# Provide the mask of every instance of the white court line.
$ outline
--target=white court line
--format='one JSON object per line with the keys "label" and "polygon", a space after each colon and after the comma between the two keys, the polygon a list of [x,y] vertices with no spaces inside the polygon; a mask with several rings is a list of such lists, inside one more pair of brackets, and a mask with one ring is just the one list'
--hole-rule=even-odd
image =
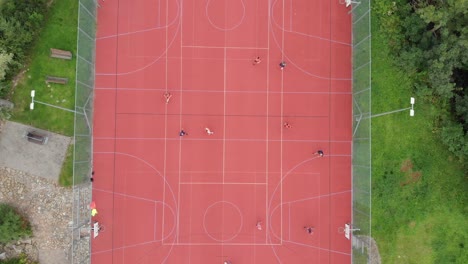
{"label": "white court line", "polygon": [[228,243],[221,242],[217,243],[168,243],[163,245],[167,245],[184,246],[197,246],[204,245],[223,246],[281,246],[281,244],[269,243]]}
{"label": "white court line", "polygon": [[[153,229],[154,227],[153,234],[153,240],[156,240],[157,226],[157,204],[156,202],[152,203],[154,204],[154,224]],[[161,237],[163,240],[163,233]]]}
{"label": "white court line", "polygon": [[[317,143],[324,142],[328,142],[330,141],[322,140],[295,140],[291,139],[283,140],[275,139],[271,139],[267,141],[264,139],[227,139],[228,143],[230,141],[250,142],[248,141],[255,142],[295,142],[310,143],[314,142]],[[133,137],[121,137],[117,138],[105,137],[96,137],[95,140],[111,140],[115,139],[120,140],[165,140],[166,138],[149,138],[139,137],[141,138]],[[190,141],[210,141],[207,139],[187,139]],[[350,143],[353,141],[331,141],[329,142],[342,143]],[[167,138],[168,141],[177,141],[180,139],[172,138]],[[337,155],[330,154],[326,156],[328,157],[339,156]],[[221,139],[209,139],[212,141],[219,141],[223,139]]]}
{"label": "white court line", "polygon": [[[158,13],[157,17],[158,15],[157,27],[160,27],[161,21],[160,22],[161,18],[161,0],[158,0]],[[166,25],[167,23],[167,17],[166,19]]]}
{"label": "white court line", "polygon": [[118,251],[124,249],[132,248],[137,247],[144,245],[156,243],[161,243],[157,241],[147,241],[149,242],[145,242],[131,245],[120,247],[114,248],[107,250],[103,250],[94,252],[93,250],[92,255],[98,254],[102,254],[105,253]]}
{"label": "white court line", "polygon": [[339,195],[352,192],[351,188],[350,190],[347,190],[339,192],[331,193],[315,196],[313,196],[306,198],[290,201],[286,202],[289,204],[306,201],[316,199],[327,197],[336,196],[334,195]]}
{"label": "white court line", "polygon": [[[121,196],[127,198],[132,198],[132,199],[144,201],[150,203],[154,203],[155,201],[156,200],[137,196],[122,193],[118,192],[111,191],[103,189],[93,188],[93,190],[104,193],[113,194],[119,196]],[[163,203],[165,202],[163,201],[162,201]]]}
{"label": "white court line", "polygon": [[[227,86],[226,88],[227,82],[227,50],[228,49],[224,48],[224,63],[223,68],[224,66],[223,73],[223,158],[222,163],[223,161],[222,168],[223,172],[222,173],[222,181],[224,185],[225,180],[226,158],[226,105],[226,94]],[[225,194],[224,190],[224,186],[223,184],[222,199],[223,200],[225,199],[224,194]],[[224,34],[224,43],[226,46],[226,31]],[[224,255],[224,247],[221,247],[221,255]],[[225,5],[225,14],[227,14],[227,6],[229,5]],[[221,223],[223,226],[224,224],[224,218],[223,216]],[[222,215],[224,215],[224,205],[222,208]],[[225,16],[225,23],[226,25],[227,16]],[[207,231],[207,235],[209,235],[208,233]]]}
{"label": "white court line", "polygon": [[284,242],[302,246],[317,249],[323,251],[335,253],[345,255],[352,255],[349,253],[347,253],[339,251],[329,249],[315,246],[308,244],[306,244],[289,240],[285,240]]}
{"label": "white court line", "polygon": [[264,50],[269,49],[266,47],[245,47],[237,46],[239,47],[233,46],[229,46],[225,47],[221,46],[200,46],[188,45],[184,45],[183,48],[198,48],[203,49],[201,48],[211,49],[209,48],[218,49],[251,49],[260,50]]}
{"label": "white court line", "polygon": [[[120,91],[118,90],[127,91],[152,91],[150,92],[159,91],[163,92],[167,90],[164,88],[122,88],[100,87],[96,87],[95,90],[115,90]],[[332,94],[347,95],[352,95],[352,92],[339,92],[317,91],[285,91],[284,94],[324,94],[328,95]],[[231,93],[254,94],[268,94],[267,90],[230,90],[226,91],[227,94]],[[203,90],[192,89],[188,90],[184,90],[185,93],[223,93],[223,90]],[[282,92],[273,91],[269,91],[269,94],[279,94]],[[171,89],[171,91],[176,92],[180,92],[183,90],[175,89]]]}
{"label": "white court line", "polygon": [[276,208],[280,207],[280,206],[288,204],[289,205],[300,202],[308,201],[322,198],[326,197],[330,197],[343,194],[352,192],[351,188],[350,190],[340,191],[342,192],[331,193],[315,196],[313,196],[306,198],[289,201],[285,202],[286,203],[276,205],[273,209],[272,211],[276,211]]}
{"label": "white court line", "polygon": [[[167,88],[168,84],[168,31],[169,26],[165,32],[165,46],[166,50],[165,55],[165,85]],[[164,175],[162,175],[165,180],[166,176],[167,160],[167,139],[165,139],[164,142],[164,163],[163,167]],[[161,228],[162,238],[164,238],[165,226],[165,209],[163,206],[162,211],[162,215]],[[167,109],[168,105],[166,103],[165,108],[165,126],[164,137],[167,138]],[[168,4],[166,1],[166,26],[168,23]],[[165,202],[166,190],[165,186],[164,185],[163,192],[163,202]],[[159,5],[158,11],[159,13],[159,18],[160,16],[160,0],[158,1]],[[178,210],[177,213],[174,217],[178,220]],[[160,17],[159,19],[158,18],[160,24]],[[161,98],[157,98],[156,100],[160,99]],[[177,236],[177,232],[176,230],[176,234]],[[179,208],[176,209],[179,210]],[[182,20],[182,15],[181,18]]]}
{"label": "white court line", "polygon": [[288,205],[288,226],[289,240],[291,240],[291,207],[289,203]]}
{"label": "white court line", "polygon": [[[282,25],[283,23],[282,32],[282,39],[281,54],[282,58],[281,61],[284,61],[285,57],[284,52],[285,46],[284,35],[285,29],[284,31],[285,19],[285,4],[284,0],[282,2]],[[282,116],[284,115],[284,93],[283,95],[284,87],[284,68],[281,72],[281,111],[280,111]],[[283,171],[283,135],[284,129],[281,129],[281,133],[280,138],[281,142],[280,147],[280,159],[281,161],[280,170]],[[283,244],[283,208],[281,205],[280,212],[280,217],[281,215],[280,224],[280,243]],[[280,180],[280,204],[284,203],[283,202],[283,182],[284,181]],[[284,120],[282,117],[281,122],[281,126],[283,124]],[[282,180],[283,176],[281,173],[281,178]]]}
{"label": "white court line", "polygon": [[[202,174],[206,174],[208,173],[219,174],[223,172],[221,171],[216,170],[212,171],[188,171],[184,170],[180,171],[179,170],[175,171],[165,171],[169,174],[170,173],[177,173],[181,172],[183,173]],[[248,171],[224,171],[227,173],[234,173],[253,174],[266,174],[266,172],[260,171],[252,171],[254,172]],[[295,174],[306,175],[315,175],[320,173],[312,172],[301,172]],[[281,171],[268,171],[271,173],[281,173]],[[143,173],[147,173],[151,171],[149,171],[140,171]],[[104,191],[106,190],[100,189]]]}
{"label": "white court line", "polygon": [[192,185],[266,185],[266,183],[260,183],[242,182],[204,182],[182,182],[179,184]]}
{"label": "white court line", "polygon": [[[240,171],[226,170],[227,173],[234,173],[253,174],[262,174],[267,173],[267,171],[263,172],[264,171]],[[213,170],[207,171],[186,171],[184,170],[181,172],[186,173],[198,173],[202,174],[211,173],[216,173],[218,174],[222,172],[222,171]],[[317,174],[319,173],[311,172],[305,172],[300,174],[308,175],[306,174],[312,175]],[[272,173],[280,173],[280,171],[269,171]],[[169,171],[172,172],[179,172],[177,171]]]}
{"label": "white court line", "polygon": [[293,6],[292,2],[294,1],[290,0],[290,26],[289,30],[292,31],[293,23],[293,18],[292,20],[293,14]]}
{"label": "white court line", "polygon": [[291,206],[292,205],[288,204],[288,239],[291,240]]}
{"label": "white court line", "polygon": [[[269,221],[270,221],[269,217],[270,213],[268,212],[269,190],[269,173],[272,171],[269,171],[269,126],[267,126],[266,133],[266,157],[267,155],[266,162],[266,181],[267,185],[265,195],[265,215],[266,213],[265,220],[265,241],[268,241],[268,233]],[[269,110],[270,105],[269,99],[271,91],[270,90],[270,25],[269,18],[267,18],[268,29],[267,32],[267,74],[266,79],[267,77],[266,84],[266,110],[267,115],[266,117],[268,125],[269,123],[269,117],[270,119]],[[270,4],[268,4],[268,13],[270,8]]]}
{"label": "white court line", "polygon": [[[284,7],[283,9],[283,25],[282,27],[278,24],[276,19],[271,19],[271,20],[275,26],[276,26],[281,30],[287,33],[291,33],[296,34],[310,38],[318,39],[319,40],[343,45],[350,46],[352,45],[352,43],[344,42],[332,39],[331,36],[329,38],[321,37],[317,35],[313,35],[304,33],[303,32],[295,31],[292,30],[292,21],[290,18],[290,28],[288,31],[285,27],[284,18]],[[314,25],[317,27],[321,27],[321,25]],[[275,1],[274,4],[275,6],[278,1]],[[282,1],[283,3],[283,8],[284,6],[284,1]],[[290,3],[292,4],[292,0],[291,1]],[[330,11],[331,13],[331,9],[330,7]],[[274,15],[271,16],[274,17]]]}
{"label": "white court line", "polygon": [[[178,202],[177,214],[176,219],[177,217],[176,226],[177,224],[176,233],[176,241],[179,242],[179,235],[180,219],[179,221],[180,215],[180,209],[181,183],[180,185],[181,179],[181,172],[180,174],[182,163],[181,157],[182,155],[182,138],[184,137],[179,137],[179,151],[178,155],[179,161],[179,166],[178,189],[178,199],[177,204]],[[181,58],[180,63],[180,88],[181,86],[180,100],[179,113],[182,113],[183,99],[183,94],[182,90],[183,86],[183,61]],[[183,14],[182,16],[183,10],[183,1],[181,1],[181,6],[180,13],[181,11],[180,22],[180,53],[182,59],[183,57],[183,51],[182,47],[183,43]],[[180,115],[179,120],[179,126],[182,130],[182,115]],[[168,4],[168,1],[165,2]]]}
{"label": "white court line", "polygon": [[[162,29],[166,29],[173,25],[178,19],[179,17],[182,19],[181,11],[182,5],[182,3],[177,0],[176,0],[177,6],[177,11],[176,15],[169,25],[168,21],[170,21],[166,15],[166,25],[158,27],[152,27],[138,30],[130,31],[123,33],[114,34],[105,36],[102,36],[95,39],[98,41],[104,39],[113,38],[117,37],[124,36],[152,31]],[[166,1],[166,6],[167,4],[166,10],[168,10],[168,1]],[[130,24],[130,20],[131,16],[128,17],[129,22]]]}
{"label": "white court line", "polygon": [[[227,87],[226,89],[227,77],[227,50],[228,49],[224,48],[224,68],[223,75],[224,73],[223,80],[223,92],[224,90],[223,97],[223,161],[222,168],[223,172],[222,177],[222,181],[224,184],[225,180],[225,173],[226,153],[226,93]],[[226,33],[225,35],[225,42],[226,40]]]}

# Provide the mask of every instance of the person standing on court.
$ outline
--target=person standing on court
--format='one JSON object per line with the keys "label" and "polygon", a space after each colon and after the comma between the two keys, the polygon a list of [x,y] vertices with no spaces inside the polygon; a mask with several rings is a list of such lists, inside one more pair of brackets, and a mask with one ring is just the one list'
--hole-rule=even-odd
{"label": "person standing on court", "polygon": [[283,70],[285,68],[286,64],[286,62],[282,61],[281,61],[279,65],[281,70]]}
{"label": "person standing on court", "polygon": [[263,230],[262,225],[263,224],[262,221],[258,221],[256,225],[256,228],[260,231],[262,231]]}
{"label": "person standing on court", "polygon": [[205,130],[208,135],[213,135],[214,133],[214,132],[210,130],[210,129],[206,127]]}
{"label": "person standing on court", "polygon": [[324,152],[322,150],[318,150],[318,151],[314,153],[314,155],[318,155],[319,157],[323,157],[324,156]]}
{"label": "person standing on court", "polygon": [[314,227],[310,226],[305,226],[304,229],[309,235],[312,235],[314,232]]}
{"label": "person standing on court", "polygon": [[253,62],[253,64],[254,66],[261,63],[261,59],[259,56],[255,58]]}
{"label": "person standing on court", "polygon": [[164,99],[165,97],[166,104],[168,104],[172,96],[172,94],[168,92],[165,92],[164,95]]}

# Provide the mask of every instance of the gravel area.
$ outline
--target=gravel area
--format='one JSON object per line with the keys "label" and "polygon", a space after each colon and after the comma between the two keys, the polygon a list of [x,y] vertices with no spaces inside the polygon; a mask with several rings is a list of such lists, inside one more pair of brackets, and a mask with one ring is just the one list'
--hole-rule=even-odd
{"label": "gravel area", "polygon": [[16,255],[22,251],[26,251],[33,259],[38,260],[42,264],[56,264],[70,263],[68,255],[71,245],[71,233],[68,227],[69,223],[72,218],[72,189],[64,188],[59,186],[53,181],[29,174],[21,171],[3,167],[0,167],[0,202],[11,204],[25,214],[31,223],[33,230],[33,237],[19,242],[20,243],[11,244],[2,249],[0,247],[0,253],[6,252],[8,257]]}
{"label": "gravel area", "polygon": [[[70,223],[72,217],[73,189],[57,186],[58,179],[67,148],[71,140],[70,138],[49,132],[40,130],[14,122],[0,123],[0,202],[12,205],[28,218],[32,226],[33,232],[33,237],[0,247],[0,253],[9,258],[24,252],[33,259],[42,264],[59,264],[70,263],[71,234]],[[37,131],[48,136],[47,144],[40,145],[29,142],[25,136],[29,131]]]}

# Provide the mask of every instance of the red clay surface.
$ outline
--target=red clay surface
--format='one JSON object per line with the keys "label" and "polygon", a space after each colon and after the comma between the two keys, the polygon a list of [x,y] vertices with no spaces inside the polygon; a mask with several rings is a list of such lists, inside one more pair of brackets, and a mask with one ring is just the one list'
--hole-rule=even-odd
{"label": "red clay surface", "polygon": [[[346,8],[337,1],[317,0],[108,0],[100,2],[96,59],[96,74],[94,126],[94,172],[93,196],[99,213],[94,219],[105,227],[97,238],[92,240],[92,264],[209,263],[220,264],[227,260],[233,263],[351,263],[351,244],[342,233],[345,223],[351,222],[351,144],[352,140],[351,47],[351,19]],[[314,226],[314,234],[308,235],[303,226]],[[312,153],[320,149],[326,154],[321,158]],[[173,94],[166,105],[164,92]],[[253,66],[253,61],[259,55],[262,62]],[[209,136],[205,131],[206,126],[215,133]],[[183,129],[189,134],[181,137],[178,132]],[[281,61],[287,62],[283,70],[278,66]],[[262,221],[262,230],[257,230],[256,223]],[[292,128],[283,128],[286,121]]]}

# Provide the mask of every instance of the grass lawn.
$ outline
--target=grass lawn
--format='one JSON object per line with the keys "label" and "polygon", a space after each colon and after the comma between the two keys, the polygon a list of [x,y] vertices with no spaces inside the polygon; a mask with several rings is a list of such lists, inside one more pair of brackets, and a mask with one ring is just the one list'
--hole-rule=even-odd
{"label": "grass lawn", "polygon": [[[44,28],[32,51],[31,60],[29,67],[22,80],[15,89],[12,96],[12,100],[15,104],[15,108],[12,112],[12,120],[37,127],[43,129],[69,136],[73,136],[74,118],[73,113],[36,103],[33,111],[29,110],[29,103],[31,102],[30,91],[36,90],[36,100],[68,109],[74,109],[75,77],[75,73],[76,57],[71,61],[49,58],[49,48],[55,48],[69,50],[75,55],[76,51],[77,21],[77,9],[78,1],[74,0],[63,0],[61,1],[54,1]],[[49,75],[68,78],[68,84],[64,85],[58,84],[53,84],[47,85],[45,82],[46,75]]]}
{"label": "grass lawn", "polygon": [[[55,1],[49,12],[48,18],[41,34],[34,46],[31,54],[29,67],[23,78],[13,92],[11,100],[15,103],[15,107],[12,112],[12,120],[18,122],[68,136],[73,136],[74,128],[74,115],[73,113],[36,103],[34,111],[29,109],[29,103],[31,102],[30,91],[35,89],[36,93],[35,100],[61,107],[74,110],[76,54],[77,20],[78,1],[74,0],[62,0],[60,1]],[[59,182],[65,186],[71,185],[72,179],[72,146],[67,152],[67,157],[62,168]],[[73,55],[73,60],[64,60],[49,58],[49,48],[55,48],[72,51]],[[45,82],[46,75],[49,75],[68,78],[68,84],[64,85],[58,84],[53,84],[47,85]]]}
{"label": "grass lawn", "polygon": [[66,187],[74,185],[73,184],[73,155],[74,145],[70,144],[67,150],[66,156],[65,158],[59,178],[59,184]]}
{"label": "grass lawn", "polygon": [[[372,119],[372,233],[378,244],[383,263],[468,263],[468,251],[464,249],[468,236],[467,179],[460,164],[442,144],[438,136],[433,131],[434,120],[438,110],[435,105],[416,99],[415,117],[409,117],[409,111],[378,117]],[[372,112],[376,114],[410,106],[409,101],[412,95],[411,82],[402,71],[393,65],[393,58],[389,55],[386,40],[379,32],[378,18],[374,15],[372,29],[372,82]]]}

